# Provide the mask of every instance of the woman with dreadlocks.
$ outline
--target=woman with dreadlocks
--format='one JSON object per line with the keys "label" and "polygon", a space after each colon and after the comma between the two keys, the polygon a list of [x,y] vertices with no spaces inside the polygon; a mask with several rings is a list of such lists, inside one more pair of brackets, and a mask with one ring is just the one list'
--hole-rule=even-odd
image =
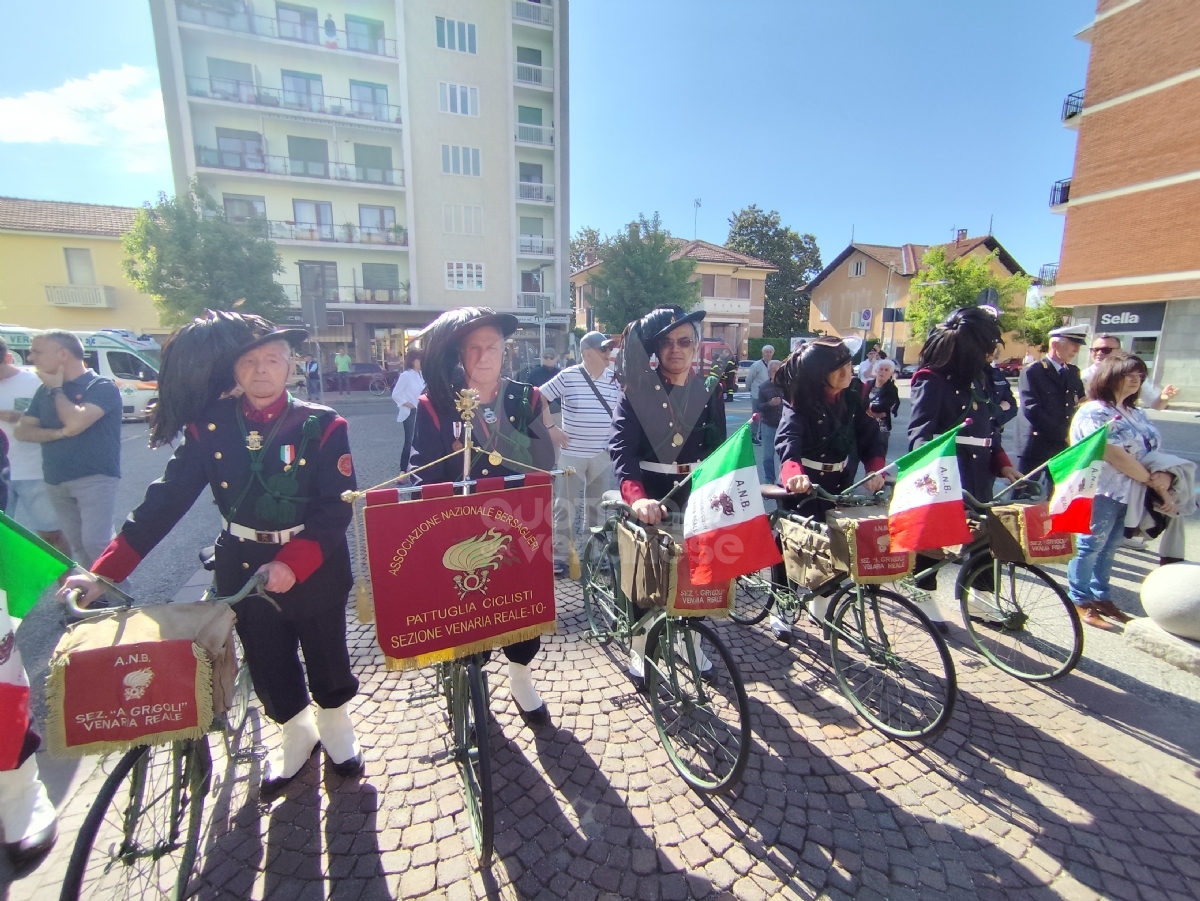
{"label": "woman with dreadlocks", "polygon": [[[501,477],[539,470],[550,471],[555,463],[554,447],[541,421],[541,398],[537,387],[502,377],[506,339],[518,329],[516,317],[484,307],[466,307],[442,313],[423,333],[425,393],[419,398],[410,464],[424,483],[454,482],[463,478],[463,423],[454,402],[460,389],[475,389],[480,405],[473,420],[473,442],[478,449],[470,467],[471,478]],[[540,636],[504,647],[509,664],[510,691],[522,717],[532,727],[548,722],[548,712],[533,684],[530,666],[540,647]],[[488,459],[495,452],[505,459],[499,465]]]}
{"label": "woman with dreadlocks", "polygon": [[[678,306],[661,306],[626,328],[623,339],[619,377],[624,390],[613,420],[609,449],[622,497],[643,523],[656,524],[685,508],[689,492],[686,475],[725,441],[726,433],[724,402],[719,373],[713,378],[693,373],[692,363],[700,341],[699,323],[706,314],[701,310],[689,313]],[[646,634],[633,637],[629,676],[639,691],[644,687],[644,657]],[[649,364],[652,355],[658,360],[655,369]],[[635,619],[647,611],[634,612]]]}
{"label": "woman with dreadlocks", "polygon": [[[1001,446],[1001,429],[995,424],[1001,413],[992,396],[988,357],[1002,341],[998,315],[990,306],[959,308],[934,328],[923,345],[911,386],[910,450],[918,448],[960,424],[964,426],[956,438],[957,453],[962,489],[983,503],[993,499],[993,483],[998,476],[1013,482],[1021,477]],[[927,592],[936,590],[936,574],[916,581],[921,596],[914,598],[940,631],[948,631],[941,613]],[[968,611],[985,619],[993,604],[977,596],[979,591],[992,592],[990,574],[969,592]],[[917,571],[926,569],[936,561],[918,554],[916,561]]]}
{"label": "woman with dreadlocks", "polygon": [[[216,588],[223,596],[235,593],[254,572],[267,575],[265,589],[279,604],[255,594],[236,604],[237,628],[257,695],[268,717],[281,725],[282,741],[267,757],[262,786],[264,793],[278,790],[298,773],[320,742],[335,773],[348,777],[362,771],[363,761],[348,708],[359,686],[351,670],[346,640],[346,601],[353,581],[346,535],[353,509],[340,496],[356,487],[345,420],[328,407],[292,398],[285,388],[293,370],[293,347],[307,337],[304,329],[278,329],[258,316],[211,311],[179,329],[163,347],[158,404],[151,423],[151,445],[158,447],[184,436],[162,477],[148,488],[144,499],[93,566],[93,573],[116,583],[125,579],[188,511],[205,487],[210,487],[224,524],[216,543]],[[68,578],[63,590],[83,589],[85,606],[103,592],[103,585],[86,575]],[[314,716],[308,692],[318,705]]]}
{"label": "woman with dreadlocks", "polygon": [[[789,493],[806,495],[814,484],[835,495],[855,483],[860,461],[868,472],[875,473],[885,465],[887,437],[871,414],[861,392],[851,384],[854,377],[851,353],[842,341],[834,337],[821,337],[792,352],[773,378],[786,400],[774,444],[781,461],[781,481]],[[773,613],[771,630],[780,641],[791,641],[791,625]],[[869,492],[883,488],[883,475],[875,474],[865,483]],[[833,504],[818,500],[805,506],[822,516]],[[824,610],[813,611],[823,617]]]}

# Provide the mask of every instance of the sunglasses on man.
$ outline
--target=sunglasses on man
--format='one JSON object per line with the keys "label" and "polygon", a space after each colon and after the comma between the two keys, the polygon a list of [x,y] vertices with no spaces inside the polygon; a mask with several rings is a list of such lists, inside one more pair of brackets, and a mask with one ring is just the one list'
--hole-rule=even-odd
{"label": "sunglasses on man", "polygon": [[1111,353],[1118,348],[1104,346],[1102,347],[1094,347],[1090,349],[1091,354],[1103,356]]}

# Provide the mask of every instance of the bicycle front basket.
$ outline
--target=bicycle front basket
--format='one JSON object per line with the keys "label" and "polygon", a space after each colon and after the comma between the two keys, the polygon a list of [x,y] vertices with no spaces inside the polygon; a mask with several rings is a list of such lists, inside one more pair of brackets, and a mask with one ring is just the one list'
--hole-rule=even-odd
{"label": "bicycle front basket", "polygon": [[236,616],[228,605],[198,603],[159,605],[120,610],[75,624],[61,637],[51,661],[47,687],[48,749],[58,757],[121,751],[137,745],[168,743],[202,736],[228,707],[237,673],[232,631]]}
{"label": "bicycle front basket", "polygon": [[1051,533],[1048,504],[1034,504],[1015,504],[993,507],[987,515],[986,526],[993,555],[1002,562],[1045,563],[1057,563],[1069,560],[1075,555],[1074,533]]}
{"label": "bicycle front basket", "polygon": [[668,534],[652,527],[640,530],[622,522],[617,525],[621,581],[621,591],[632,603],[643,608],[652,606],[667,607],[678,590],[676,561],[678,546]]}
{"label": "bicycle front basket", "polygon": [[815,521],[803,522],[784,516],[777,523],[788,581],[809,590],[816,590],[837,576],[838,569],[827,532]]}
{"label": "bicycle front basket", "polygon": [[916,556],[911,553],[891,553],[887,511],[877,506],[851,509],[835,509],[828,512],[827,519],[834,556],[856,584],[880,584],[899,580],[911,574]]}

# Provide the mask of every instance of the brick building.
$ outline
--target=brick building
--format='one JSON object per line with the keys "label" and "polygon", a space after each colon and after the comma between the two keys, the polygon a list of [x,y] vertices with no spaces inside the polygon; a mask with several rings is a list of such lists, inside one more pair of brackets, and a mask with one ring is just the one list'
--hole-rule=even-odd
{"label": "brick building", "polygon": [[1180,388],[1179,400],[1200,405],[1200,191],[1200,5],[1194,0],[1098,0],[1096,18],[1077,35],[1090,43],[1091,51],[1085,89],[1068,97],[1063,110],[1064,125],[1079,130],[1073,175],[1055,185],[1050,205],[1067,216],[1053,303],[1073,309],[1074,318],[1096,330],[1119,334],[1123,345],[1145,359],[1158,383],[1171,383]]}

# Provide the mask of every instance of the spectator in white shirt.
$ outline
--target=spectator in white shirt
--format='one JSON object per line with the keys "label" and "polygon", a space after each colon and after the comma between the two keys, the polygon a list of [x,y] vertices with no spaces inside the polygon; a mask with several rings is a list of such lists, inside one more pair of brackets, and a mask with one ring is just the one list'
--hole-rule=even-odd
{"label": "spectator in white shirt", "polygon": [[[749,369],[746,380],[746,389],[751,399],[751,410],[755,413],[760,412],[758,399],[761,387],[768,381],[769,375],[768,369],[774,355],[774,347],[768,344],[761,347],[761,359],[753,363]],[[755,443],[759,442],[761,437],[761,421],[755,420],[752,426],[752,433]]]}
{"label": "spectator in white shirt", "polygon": [[[555,511],[554,567],[557,577],[566,574],[571,543],[579,553],[590,526],[601,524],[600,503],[604,492],[613,487],[612,461],[607,449],[612,420],[620,399],[621,390],[614,373],[608,366],[612,341],[594,330],[584,335],[579,345],[584,363],[563,370],[541,386],[543,420],[556,446],[561,449],[560,467],[574,469],[574,474],[559,476],[559,488]],[[553,424],[548,402],[561,400],[563,424],[561,428]]]}
{"label": "spectator in white shirt", "polygon": [[874,379],[874,368],[877,361],[886,358],[886,354],[877,347],[873,345],[869,350],[866,357],[859,365],[857,369],[857,373],[859,378],[864,384]]}
{"label": "spectator in white shirt", "polygon": [[407,472],[416,425],[416,407],[420,396],[425,389],[425,382],[421,373],[422,363],[422,351],[413,348],[405,354],[405,369],[399,376],[392,392],[392,398],[398,407],[397,422],[402,424],[404,437],[400,465],[400,472]]}
{"label": "spectator in white shirt", "polygon": [[0,337],[0,427],[9,438],[10,488],[6,515],[37,534],[43,539],[69,556],[71,551],[61,530],[57,513],[49,497],[43,477],[41,444],[15,440],[15,426],[29,406],[35,393],[42,383],[34,372],[15,366],[6,342]]}
{"label": "spectator in white shirt", "polygon": [[[1114,351],[1122,349],[1118,338],[1110,334],[1101,333],[1094,336],[1090,348],[1090,365],[1081,372],[1081,378],[1086,388],[1099,364]],[[1148,379],[1143,382],[1139,396],[1140,404],[1143,408],[1159,410],[1167,409],[1171,399],[1178,395],[1178,389],[1169,384],[1161,389]]]}

